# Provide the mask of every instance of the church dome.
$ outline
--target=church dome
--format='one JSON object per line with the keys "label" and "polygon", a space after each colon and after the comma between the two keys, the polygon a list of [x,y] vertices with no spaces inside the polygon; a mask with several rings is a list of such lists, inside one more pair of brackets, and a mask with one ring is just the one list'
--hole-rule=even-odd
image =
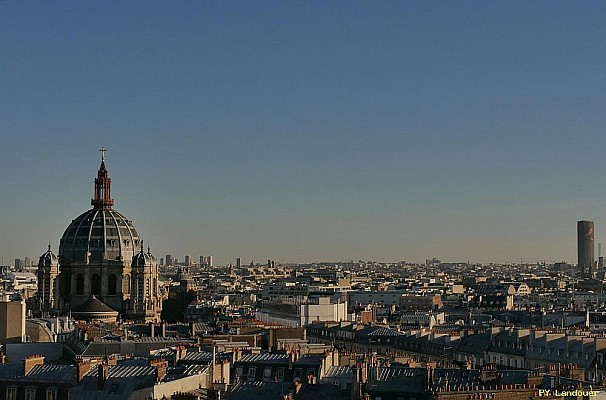
{"label": "church dome", "polygon": [[111,183],[105,164],[104,152],[102,154],[102,160],[95,183],[94,197],[91,201],[93,208],[81,214],[72,221],[65,231],[60,241],[59,258],[62,266],[71,263],[93,263],[98,264],[104,262],[129,262],[143,243],[132,222],[119,212],[113,209],[114,202],[110,195]]}
{"label": "church dome", "polygon": [[38,266],[41,267],[45,267],[58,266],[58,259],[56,255],[51,251],[51,247],[49,243],[47,252],[40,256]]}
{"label": "church dome", "polygon": [[59,257],[62,264],[74,262],[82,262],[99,263],[105,261],[130,261],[141,244],[141,240],[132,222],[116,210],[110,209],[92,209],[85,212],[72,221],[65,231],[60,242]]}

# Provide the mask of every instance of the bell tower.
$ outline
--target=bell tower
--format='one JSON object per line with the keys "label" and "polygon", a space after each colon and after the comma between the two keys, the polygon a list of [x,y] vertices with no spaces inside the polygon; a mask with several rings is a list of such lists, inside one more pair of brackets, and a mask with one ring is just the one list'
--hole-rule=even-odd
{"label": "bell tower", "polygon": [[90,201],[94,209],[111,209],[114,204],[114,200],[111,197],[111,179],[105,165],[105,152],[107,151],[103,146],[99,151],[101,152],[101,164],[99,168],[97,177],[94,182],[95,183],[94,198]]}

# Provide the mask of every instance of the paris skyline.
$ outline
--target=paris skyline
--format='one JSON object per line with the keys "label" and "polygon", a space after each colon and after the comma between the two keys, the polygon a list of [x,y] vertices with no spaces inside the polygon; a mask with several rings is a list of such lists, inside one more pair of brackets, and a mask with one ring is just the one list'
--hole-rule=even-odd
{"label": "paris skyline", "polygon": [[576,261],[576,220],[595,220],[595,241],[602,242],[606,228],[606,186],[601,183],[606,167],[601,161],[606,143],[603,114],[606,62],[602,43],[606,5],[599,2],[505,3],[414,2],[373,4],[361,2],[249,3],[71,2],[23,4],[0,3],[0,51],[5,56],[0,64],[0,179],[2,194],[0,256],[7,260],[42,255],[49,240],[56,252],[61,235],[72,219],[89,208],[102,145],[106,147],[115,208],[132,219],[155,256],[212,254],[217,264],[273,259],[284,262],[329,261],[360,259],[420,262],[433,256],[446,261],[511,262],[519,259]]}

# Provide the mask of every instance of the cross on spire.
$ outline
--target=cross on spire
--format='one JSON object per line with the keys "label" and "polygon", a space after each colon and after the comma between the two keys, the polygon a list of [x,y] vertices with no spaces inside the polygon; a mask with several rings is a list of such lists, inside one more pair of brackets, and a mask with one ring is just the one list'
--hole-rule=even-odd
{"label": "cross on spire", "polygon": [[99,150],[101,153],[101,161],[104,162],[105,160],[105,152],[108,150],[106,149],[102,146],[100,150]]}

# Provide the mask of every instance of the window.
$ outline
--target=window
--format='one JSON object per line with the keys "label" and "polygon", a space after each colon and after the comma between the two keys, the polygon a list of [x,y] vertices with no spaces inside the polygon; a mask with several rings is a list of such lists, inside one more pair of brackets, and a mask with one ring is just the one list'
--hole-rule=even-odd
{"label": "window", "polygon": [[7,387],[6,390],[6,400],[16,400],[17,396],[17,388],[15,387]]}
{"label": "window", "polygon": [[36,394],[36,389],[34,388],[26,388],[25,391],[25,400],[35,400]]}
{"label": "window", "polygon": [[46,392],[46,400],[57,400],[58,396],[57,395],[57,389],[53,388],[49,388]]}
{"label": "window", "polygon": [[279,368],[277,372],[277,376],[279,380],[283,380],[284,378],[284,372],[285,372],[284,368]]}
{"label": "window", "polygon": [[116,293],[117,287],[116,289],[117,283],[117,278],[115,274],[110,274],[108,277],[108,294],[111,295],[115,295]]}
{"label": "window", "polygon": [[92,293],[94,295],[100,295],[101,291],[101,279],[99,274],[94,274],[92,277],[91,281]]}
{"label": "window", "polygon": [[266,381],[271,380],[272,376],[272,369],[271,367],[267,367],[264,369],[263,380]]}
{"label": "window", "polygon": [[76,294],[82,295],[84,292],[84,277],[82,274],[78,274],[76,277]]}
{"label": "window", "polygon": [[248,379],[249,381],[253,381],[255,380],[256,372],[256,367],[249,367],[248,372]]}
{"label": "window", "polygon": [[67,273],[65,275],[61,274],[60,276],[61,292],[65,295],[70,294],[72,289],[71,288],[71,278],[72,280],[71,274]]}

